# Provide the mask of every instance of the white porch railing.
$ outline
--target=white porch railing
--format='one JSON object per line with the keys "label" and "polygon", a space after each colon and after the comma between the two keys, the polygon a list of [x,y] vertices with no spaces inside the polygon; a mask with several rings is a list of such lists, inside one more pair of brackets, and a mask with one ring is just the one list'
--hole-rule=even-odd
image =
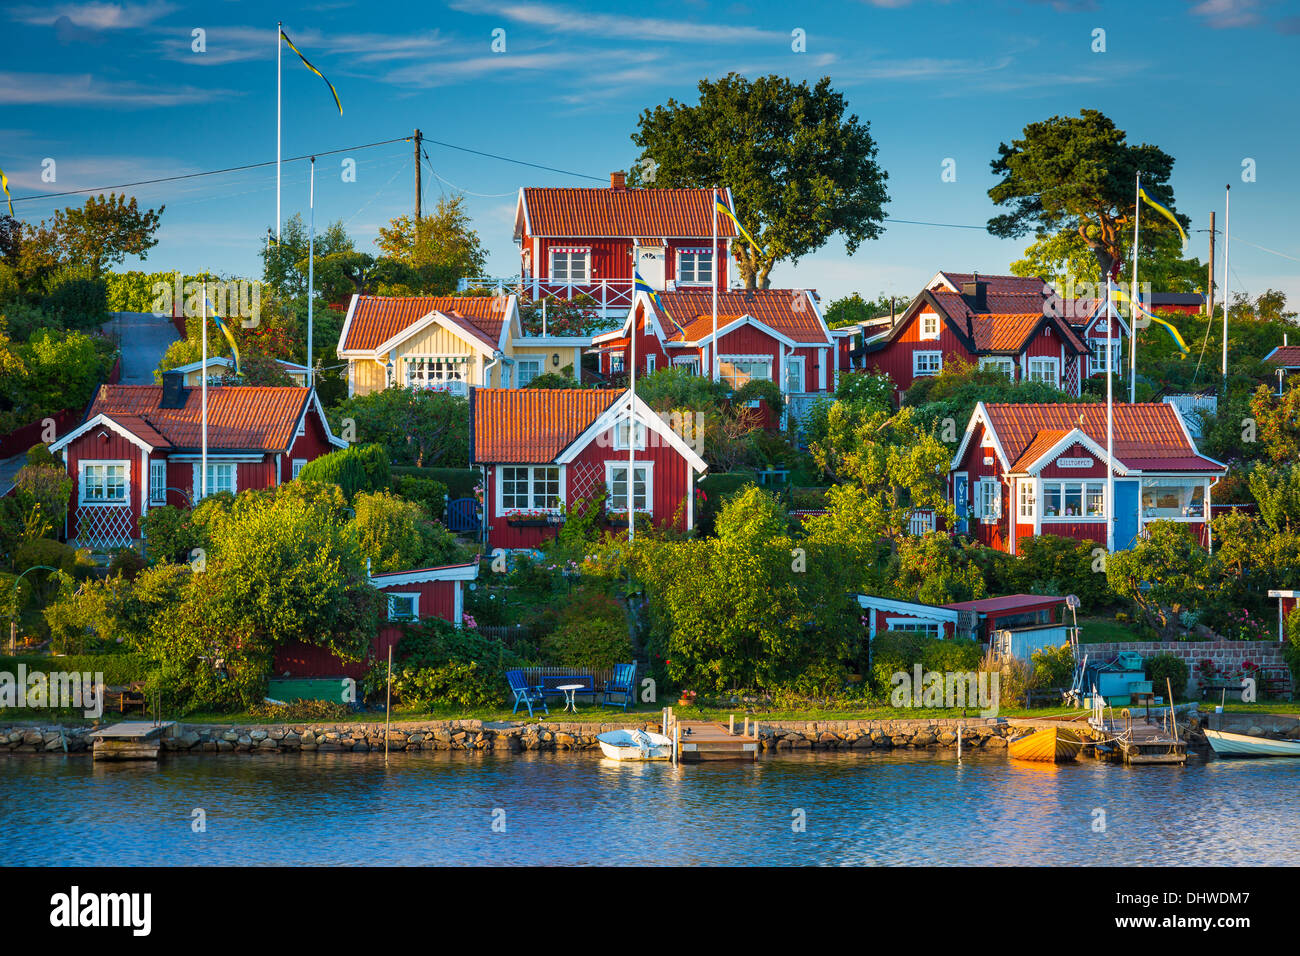
{"label": "white porch railing", "polygon": [[530,300],[537,300],[544,296],[570,300],[583,295],[590,297],[604,314],[626,313],[631,306],[633,299],[633,279],[602,279],[585,282],[564,282],[534,277],[523,278],[517,275],[507,277],[475,276],[463,278],[458,283],[458,291],[483,288],[513,291]]}

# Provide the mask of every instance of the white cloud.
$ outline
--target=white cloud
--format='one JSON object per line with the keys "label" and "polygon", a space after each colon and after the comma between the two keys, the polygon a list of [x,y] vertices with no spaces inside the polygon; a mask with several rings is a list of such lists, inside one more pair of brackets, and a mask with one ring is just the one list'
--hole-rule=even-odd
{"label": "white cloud", "polygon": [[595,13],[542,3],[511,3],[458,0],[450,5],[460,11],[485,16],[498,16],[507,20],[571,35],[579,34],[611,38],[711,43],[758,42],[789,42],[789,32],[768,30],[748,25],[703,23],[696,21]]}
{"label": "white cloud", "polygon": [[208,89],[185,86],[167,90],[131,81],[106,81],[86,73],[65,75],[0,71],[0,105],[39,105],[98,106],[127,109],[190,104],[239,94],[235,91]]}
{"label": "white cloud", "polygon": [[1200,17],[1213,29],[1223,29],[1255,25],[1261,21],[1259,0],[1202,0],[1194,5],[1191,10],[1192,15]]}
{"label": "white cloud", "polygon": [[24,23],[36,25],[52,25],[58,20],[65,17],[76,26],[97,30],[133,29],[148,25],[179,9],[176,5],[160,0],[153,1],[141,4],[96,2],[55,4],[47,6],[24,5],[10,9],[10,17]]}

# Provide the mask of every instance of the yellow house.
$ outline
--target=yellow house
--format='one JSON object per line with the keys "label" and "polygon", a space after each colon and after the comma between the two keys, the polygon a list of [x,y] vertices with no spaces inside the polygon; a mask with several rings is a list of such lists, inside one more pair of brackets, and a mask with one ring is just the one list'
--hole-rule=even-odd
{"label": "yellow house", "polygon": [[582,352],[591,344],[588,336],[525,336],[522,331],[516,294],[495,296],[391,297],[353,295],[341,333],[336,355],[347,362],[348,395],[365,395],[391,386],[433,388],[467,396],[469,386],[520,388],[544,372],[562,373],[566,368],[576,381],[580,376]]}
{"label": "yellow house", "polygon": [[[225,377],[233,374],[235,362],[226,356],[208,356],[207,364],[209,384],[219,384]],[[188,387],[200,387],[202,379],[203,360],[199,360],[168,370],[184,375],[183,384]],[[276,360],[292,381],[294,385],[303,386],[307,384],[307,368],[303,365],[283,360]]]}

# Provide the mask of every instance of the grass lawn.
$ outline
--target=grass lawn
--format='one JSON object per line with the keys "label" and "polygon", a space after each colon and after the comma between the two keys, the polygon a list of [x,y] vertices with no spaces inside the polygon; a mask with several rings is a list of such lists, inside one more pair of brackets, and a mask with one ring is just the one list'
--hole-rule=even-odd
{"label": "grass lawn", "polygon": [[[1119,622],[1115,620],[1113,613],[1079,617],[1080,642],[1086,644],[1143,641],[1138,627],[1132,623]],[[1065,620],[1069,622],[1068,613]]]}

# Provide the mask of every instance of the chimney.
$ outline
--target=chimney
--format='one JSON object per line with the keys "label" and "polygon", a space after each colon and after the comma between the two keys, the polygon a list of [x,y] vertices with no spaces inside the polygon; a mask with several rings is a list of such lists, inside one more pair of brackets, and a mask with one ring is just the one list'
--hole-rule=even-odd
{"label": "chimney", "polygon": [[971,281],[962,284],[962,293],[974,310],[982,312],[987,310],[987,282],[979,279],[977,272]]}
{"label": "chimney", "polygon": [[626,190],[626,174],[622,171],[610,172],[610,188],[614,190]]}
{"label": "chimney", "polygon": [[188,390],[184,385],[184,377],[182,373],[176,372],[163,372],[162,377],[162,396],[160,408],[165,409],[179,409],[185,407],[187,398]]}

